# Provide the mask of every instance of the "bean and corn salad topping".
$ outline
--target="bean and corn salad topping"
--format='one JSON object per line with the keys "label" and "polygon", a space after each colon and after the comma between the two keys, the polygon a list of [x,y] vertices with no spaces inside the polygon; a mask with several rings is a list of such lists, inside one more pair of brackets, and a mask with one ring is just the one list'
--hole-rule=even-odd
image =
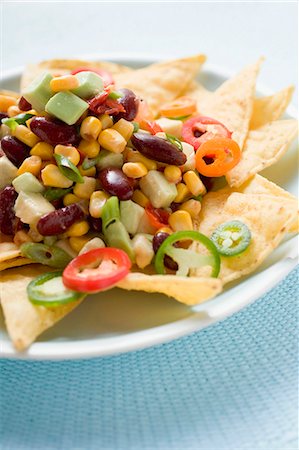
{"label": "bean and corn salad topping", "polygon": [[[215,119],[200,116],[195,102],[185,96],[161,106],[159,117],[155,119],[146,104],[146,99],[141,99],[129,89],[116,87],[110,74],[100,74],[90,70],[79,69],[67,75],[55,76],[45,73],[24,90],[19,98],[0,94],[1,145],[0,168],[3,173],[0,189],[0,233],[10,236],[22,250],[23,255],[43,264],[62,269],[79,254],[106,247],[121,249],[129,256],[128,270],[132,263],[143,269],[152,263],[159,274],[173,271],[180,275],[188,275],[190,268],[210,264],[212,276],[218,276],[220,262],[218,253],[221,244],[221,255],[228,255],[228,239],[234,239],[235,234],[218,238],[218,230],[211,240],[193,230],[194,221],[200,214],[202,197],[206,194],[210,178],[222,176],[239,162],[240,150],[237,143],[231,139],[231,132]],[[186,245],[194,242],[204,247],[206,256],[197,257]],[[236,248],[240,251],[245,247],[237,243]],[[250,238],[247,232],[246,244]]]}

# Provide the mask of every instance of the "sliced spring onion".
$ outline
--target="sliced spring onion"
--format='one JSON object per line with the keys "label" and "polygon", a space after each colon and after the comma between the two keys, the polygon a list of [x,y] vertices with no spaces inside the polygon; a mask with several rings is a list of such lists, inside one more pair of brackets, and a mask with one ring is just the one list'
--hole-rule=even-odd
{"label": "sliced spring onion", "polygon": [[172,117],[168,117],[168,119],[175,120],[181,120],[181,121],[186,119],[190,117],[190,115],[183,115],[185,116]]}
{"label": "sliced spring onion", "polygon": [[246,250],[250,244],[251,240],[251,233],[247,225],[242,222],[238,220],[232,220],[224,223],[217,227],[211,236],[211,239],[214,243],[218,251],[221,255],[229,257],[238,255]]}
{"label": "sliced spring onion", "polygon": [[62,272],[49,272],[41,275],[32,280],[27,287],[27,292],[29,300],[34,304],[47,307],[55,307],[60,306],[65,304],[83,299],[84,295],[81,293],[73,291],[65,287],[63,283],[62,276]]}
{"label": "sliced spring onion", "polygon": [[114,247],[123,250],[129,257],[134,262],[134,253],[130,237],[124,225],[119,221],[121,220],[115,219],[110,225],[104,229],[104,236],[109,248],[110,247]]}
{"label": "sliced spring onion", "polygon": [[[167,237],[160,246],[156,254],[154,263],[157,274],[165,274],[165,270],[164,259],[166,255],[170,256],[178,265],[178,270],[175,275],[187,276],[191,268],[196,268],[204,266],[211,266],[212,269],[211,274],[212,277],[217,277],[220,270],[220,258],[216,247],[210,239],[204,235],[196,231],[178,231]],[[183,240],[190,240],[201,243],[208,251],[209,255],[202,255],[190,249],[177,248],[172,245]]]}
{"label": "sliced spring onion", "polygon": [[108,96],[108,98],[110,98],[114,100],[116,100],[123,97],[123,94],[117,91],[111,91]]}
{"label": "sliced spring onion", "polygon": [[183,147],[181,141],[176,137],[167,133],[165,133],[166,135],[167,140],[172,144],[176,146],[180,151],[183,151]]}
{"label": "sliced spring onion", "polygon": [[10,118],[6,118],[2,119],[2,124],[8,125],[7,126],[13,131],[16,129],[17,125],[22,125],[26,124],[26,121],[35,116],[32,114],[27,113],[23,113],[16,116]]}
{"label": "sliced spring onion", "polygon": [[139,132],[138,131],[140,127],[138,122],[133,122],[135,121],[131,122],[133,124],[134,128],[133,133]]}
{"label": "sliced spring onion", "polygon": [[101,158],[100,157],[100,153],[97,157],[90,159],[87,157],[86,156],[82,164],[82,168],[83,170],[87,170],[96,165],[97,165]]}
{"label": "sliced spring onion", "polygon": [[111,196],[106,202],[103,207],[102,214],[102,229],[105,234],[106,229],[114,222],[118,220],[119,222],[120,218],[120,210],[118,197],[114,196]]}
{"label": "sliced spring onion", "polygon": [[62,249],[56,246],[49,246],[44,244],[28,242],[23,244],[20,248],[22,255],[38,263],[52,267],[59,268],[65,268],[71,260],[71,256]]}
{"label": "sliced spring onion", "polygon": [[54,157],[57,163],[59,169],[64,176],[71,180],[75,182],[81,183],[85,182],[77,167],[66,157],[62,155],[56,154],[54,154]]}
{"label": "sliced spring onion", "polygon": [[72,191],[72,188],[65,189],[61,188],[47,188],[43,194],[43,195],[47,200],[51,202],[52,201],[57,200],[63,197]]}

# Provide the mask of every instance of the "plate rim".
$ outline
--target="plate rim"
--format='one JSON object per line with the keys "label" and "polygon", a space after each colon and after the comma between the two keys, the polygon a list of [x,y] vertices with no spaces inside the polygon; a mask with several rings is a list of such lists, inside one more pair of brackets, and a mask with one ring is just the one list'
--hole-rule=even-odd
{"label": "plate rim", "polygon": [[[192,308],[196,312],[189,317],[170,322],[170,323],[140,331],[132,332],[115,336],[102,338],[96,337],[91,339],[63,341],[50,341],[34,342],[25,352],[17,352],[9,340],[0,340],[0,357],[6,359],[35,360],[63,360],[86,359],[116,355],[152,347],[176,340],[224,320],[257,300],[281,281],[297,265],[297,258],[293,256],[290,249],[285,257],[266,269],[254,275],[255,279],[260,277],[264,282],[257,286],[244,300],[233,304],[232,308],[213,308],[213,299]],[[79,55],[78,58],[94,61],[100,59],[123,64],[129,61],[145,65],[168,59],[165,55],[147,55],[129,52],[120,54],[116,53],[104,54]],[[215,64],[205,63],[201,72],[211,72],[223,79],[227,79],[233,75],[232,71]],[[2,71],[1,76],[1,85],[10,78],[21,76],[23,68],[22,66]],[[257,91],[265,95],[271,95],[273,91],[257,82]],[[292,103],[287,109],[286,114],[297,119],[297,112],[295,107]],[[242,286],[242,281],[236,286],[231,288],[226,292],[233,292]],[[274,270],[275,276],[271,275]]]}

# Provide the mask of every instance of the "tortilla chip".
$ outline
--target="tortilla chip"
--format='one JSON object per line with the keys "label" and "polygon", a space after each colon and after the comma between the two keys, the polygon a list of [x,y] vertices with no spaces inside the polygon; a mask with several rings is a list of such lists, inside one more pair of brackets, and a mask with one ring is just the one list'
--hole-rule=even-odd
{"label": "tortilla chip", "polygon": [[80,301],[52,309],[33,305],[28,299],[26,290],[27,286],[32,279],[44,272],[50,271],[48,267],[37,265],[15,269],[11,269],[1,274],[0,283],[0,298],[8,333],[16,349],[20,351],[25,349],[44,331],[52,326],[79,305]]}
{"label": "tortilla chip", "polygon": [[157,115],[162,104],[173,100],[184,92],[195,77],[199,71],[206,58],[204,55],[197,55],[192,57],[159,63],[150,65],[132,72],[116,75],[115,78],[117,86],[131,89],[141,98],[146,100],[154,115]]}
{"label": "tortilla chip", "polygon": [[[294,202],[290,201],[286,201],[285,197],[266,194],[258,194],[234,192],[225,192],[225,190],[221,190],[217,192],[210,192],[203,198],[202,207],[199,217],[198,231],[210,237],[214,230],[222,223],[233,220],[239,220],[245,223],[251,231],[252,235],[252,240],[247,250],[239,255],[232,257],[221,257],[221,268],[219,276],[223,283],[227,283],[249,273],[253,272],[279,244],[285,234],[297,215],[297,210],[294,206]],[[198,269],[194,272],[199,276],[203,274],[202,269]]]}
{"label": "tortilla chip", "polygon": [[80,67],[97,68],[104,69],[108,71],[113,75],[120,73],[127,72],[131,71],[132,69],[126,66],[121,65],[110,62],[95,62],[80,60],[56,59],[44,61],[38,64],[33,64],[27,65],[22,75],[21,80],[21,90],[28,86],[31,81],[43,72],[47,71],[53,74],[58,74],[62,75],[66,74],[75,69]]}
{"label": "tortilla chip", "polygon": [[21,256],[21,252],[17,245],[15,243],[11,242],[0,242],[0,262],[1,262],[15,258]]}
{"label": "tortilla chip", "polygon": [[229,129],[233,131],[232,138],[237,141],[240,147],[242,148],[248,132],[250,120],[252,113],[255,90],[256,79],[263,59],[261,58],[255,63],[246,67],[238,74],[232,78],[226,81],[211,95],[203,88],[190,95],[197,100],[197,108],[200,114],[205,116],[209,116],[220,121]]}
{"label": "tortilla chip", "polygon": [[34,263],[34,261],[30,259],[23,257],[18,257],[16,258],[10,259],[6,261],[2,262],[0,262],[0,272],[6,269],[23,266],[25,265]]}
{"label": "tortilla chip", "polygon": [[260,175],[255,175],[255,176],[238,188],[233,189],[228,186],[222,189],[221,192],[239,192],[253,194],[266,194],[273,195],[284,198],[288,201],[291,201],[294,209],[297,207],[298,212],[296,217],[287,230],[290,233],[295,233],[299,231],[299,224],[298,222],[299,218],[299,214],[298,199],[287,191],[279,186]]}
{"label": "tortilla chip", "polygon": [[117,287],[127,290],[132,290],[143,291],[151,293],[158,292],[173,298],[187,305],[195,305],[203,302],[213,297],[222,291],[222,283],[220,279],[208,277],[203,277],[199,278],[193,277],[181,277],[173,275],[147,275],[140,273],[131,273],[125,278],[117,284]]}
{"label": "tortilla chip", "polygon": [[250,130],[256,129],[270,122],[278,120],[282,115],[285,111],[291,100],[294,90],[294,86],[290,86],[270,96],[260,98],[256,98],[254,101],[252,114],[250,122]]}
{"label": "tortilla chip", "polygon": [[20,94],[14,91],[8,90],[0,89],[0,95],[4,95],[12,97],[19,98],[20,96]]}
{"label": "tortilla chip", "polygon": [[248,179],[257,173],[277,162],[284,154],[295,137],[298,131],[297,121],[293,119],[277,121],[264,125],[257,129],[250,131],[244,146],[240,162],[231,170],[226,175],[226,179],[230,186],[240,186]]}

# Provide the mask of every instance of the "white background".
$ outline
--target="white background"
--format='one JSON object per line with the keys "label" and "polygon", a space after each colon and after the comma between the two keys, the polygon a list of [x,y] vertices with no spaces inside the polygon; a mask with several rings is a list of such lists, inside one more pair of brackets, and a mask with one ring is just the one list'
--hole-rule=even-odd
{"label": "white background", "polygon": [[231,71],[237,71],[244,65],[255,60],[262,54],[267,58],[259,81],[271,89],[279,89],[289,84],[298,85],[297,76],[297,3],[293,2],[122,2],[4,2],[2,4],[2,70],[9,69],[28,63],[55,57],[72,57],[85,54],[130,53],[138,53],[143,55],[173,57],[202,52],[208,54],[208,61]]}

